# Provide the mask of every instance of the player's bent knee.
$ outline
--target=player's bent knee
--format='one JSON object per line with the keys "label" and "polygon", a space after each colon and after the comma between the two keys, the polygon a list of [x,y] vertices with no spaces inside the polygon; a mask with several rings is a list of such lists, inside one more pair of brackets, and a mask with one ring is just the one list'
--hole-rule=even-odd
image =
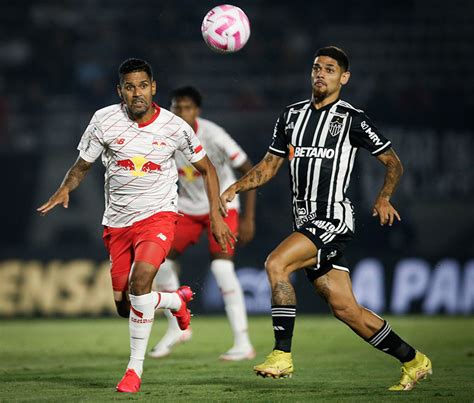
{"label": "player's bent knee", "polygon": [[133,295],[140,295],[145,294],[150,292],[153,282],[153,280],[158,270],[151,264],[146,262],[136,261],[133,266],[133,270],[129,282],[129,292]]}
{"label": "player's bent knee", "polygon": [[152,282],[149,282],[148,279],[142,278],[143,277],[139,277],[134,279],[130,279],[129,288],[129,290],[130,294],[135,295],[140,295],[148,293],[151,291]]}
{"label": "player's bent knee", "polygon": [[267,273],[270,278],[276,277],[283,276],[287,275],[287,266],[283,259],[277,254],[270,254],[267,258],[265,262],[265,268]]}

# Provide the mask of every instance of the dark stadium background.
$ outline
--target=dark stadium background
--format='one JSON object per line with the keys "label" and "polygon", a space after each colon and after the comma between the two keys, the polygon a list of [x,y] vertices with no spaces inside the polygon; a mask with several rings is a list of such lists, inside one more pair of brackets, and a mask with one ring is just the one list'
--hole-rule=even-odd
{"label": "dark stadium background", "polygon": [[[321,46],[334,44],[348,51],[353,76],[342,97],[365,111],[391,139],[405,166],[405,174],[394,201],[404,220],[391,228],[381,228],[371,216],[371,205],[383,179],[383,165],[361,150],[349,192],[356,207],[357,236],[347,253],[353,269],[354,286],[363,303],[379,312],[407,313],[411,312],[469,314],[474,313],[474,166],[471,158],[474,151],[474,3],[470,1],[323,1],[233,1],[245,10],[252,24],[252,37],[243,51],[229,56],[212,53],[201,40],[200,25],[204,14],[219,1],[18,0],[0,4],[0,164],[2,175],[0,254],[0,316],[109,314],[113,312],[100,224],[103,209],[102,170],[99,160],[81,187],[73,193],[69,210],[58,208],[45,218],[38,217],[34,211],[56,188],[77,155],[75,147],[94,110],[116,102],[117,65],[127,57],[143,57],[153,65],[158,86],[157,102],[167,108],[169,90],[188,83],[197,86],[204,95],[203,115],[225,127],[244,148],[255,163],[262,157],[269,143],[276,118],[285,105],[310,96],[309,75],[314,51]],[[269,293],[263,270],[264,258],[291,230],[288,178],[284,168],[274,181],[258,191],[257,234],[252,244],[239,250],[236,260],[252,312],[266,312],[269,307]],[[182,280],[198,290],[194,312],[223,312],[218,290],[207,274],[207,248],[203,243],[189,250],[182,262]],[[302,272],[294,276],[300,312],[327,312],[324,305],[313,293]]]}

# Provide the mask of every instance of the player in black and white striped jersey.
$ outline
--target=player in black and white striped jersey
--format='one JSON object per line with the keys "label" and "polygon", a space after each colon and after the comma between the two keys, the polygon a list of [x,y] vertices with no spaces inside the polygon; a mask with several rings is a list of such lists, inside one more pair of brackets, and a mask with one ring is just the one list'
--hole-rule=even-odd
{"label": "player in black and white striped jersey", "polygon": [[354,231],[352,204],[345,196],[358,147],[367,148],[375,157],[390,148],[391,143],[380,133],[363,111],[356,109],[346,102],[339,100],[317,109],[311,99],[288,106],[278,119],[272,143],[269,148],[270,153],[290,159],[290,171],[293,187],[293,212],[295,220],[295,226],[299,228],[309,221],[314,221],[314,217],[339,220],[341,224],[340,232]]}
{"label": "player in black and white striped jersey", "polygon": [[311,77],[312,83],[312,98],[287,106],[277,120],[271,144],[267,153],[260,163],[226,190],[221,197],[224,203],[230,202],[238,193],[261,186],[275,175],[288,157],[293,200],[294,232],[289,236],[269,255],[265,264],[272,290],[272,318],[276,343],[274,349],[263,364],[254,367],[254,371],[259,375],[278,378],[292,376],[293,370],[291,343],[296,313],[296,296],[288,276],[293,272],[305,268],[308,276],[319,294],[327,301],[336,317],[345,323],[357,334],[376,348],[399,359],[403,364],[402,378],[390,390],[411,390],[422,377],[431,372],[431,363],[425,355],[417,351],[398,336],[384,320],[369,310],[359,305],[353,295],[348,266],[343,254],[346,244],[352,239],[354,232],[353,206],[346,196],[356,155],[359,148],[365,148],[386,166],[385,180],[373,207],[373,215],[378,216],[381,225],[391,225],[401,217],[389,201],[403,172],[401,162],[388,141],[380,132],[363,111],[355,108],[339,98],[342,86],[348,83],[350,77],[348,57],[341,49],[332,46],[318,50],[314,58]]}

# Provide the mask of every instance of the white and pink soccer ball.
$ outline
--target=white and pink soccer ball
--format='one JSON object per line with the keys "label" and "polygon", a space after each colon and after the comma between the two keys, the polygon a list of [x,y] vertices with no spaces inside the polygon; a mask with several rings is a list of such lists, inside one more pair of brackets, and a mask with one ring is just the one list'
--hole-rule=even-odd
{"label": "white and pink soccer ball", "polygon": [[230,5],[220,5],[215,7],[207,13],[203,20],[201,28],[202,35],[206,43],[211,49],[221,53],[231,53],[236,52],[243,48],[247,42],[250,36],[250,23],[245,13],[238,7]]}

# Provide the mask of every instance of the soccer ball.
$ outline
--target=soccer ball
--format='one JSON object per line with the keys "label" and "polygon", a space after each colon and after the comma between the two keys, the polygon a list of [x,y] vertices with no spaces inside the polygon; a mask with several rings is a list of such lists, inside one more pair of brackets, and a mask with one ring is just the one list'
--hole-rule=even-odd
{"label": "soccer ball", "polygon": [[247,42],[250,36],[250,23],[245,13],[238,7],[230,5],[220,5],[215,7],[207,13],[203,20],[201,28],[202,35],[206,43],[211,49],[220,53],[231,53],[236,52],[243,48]]}

